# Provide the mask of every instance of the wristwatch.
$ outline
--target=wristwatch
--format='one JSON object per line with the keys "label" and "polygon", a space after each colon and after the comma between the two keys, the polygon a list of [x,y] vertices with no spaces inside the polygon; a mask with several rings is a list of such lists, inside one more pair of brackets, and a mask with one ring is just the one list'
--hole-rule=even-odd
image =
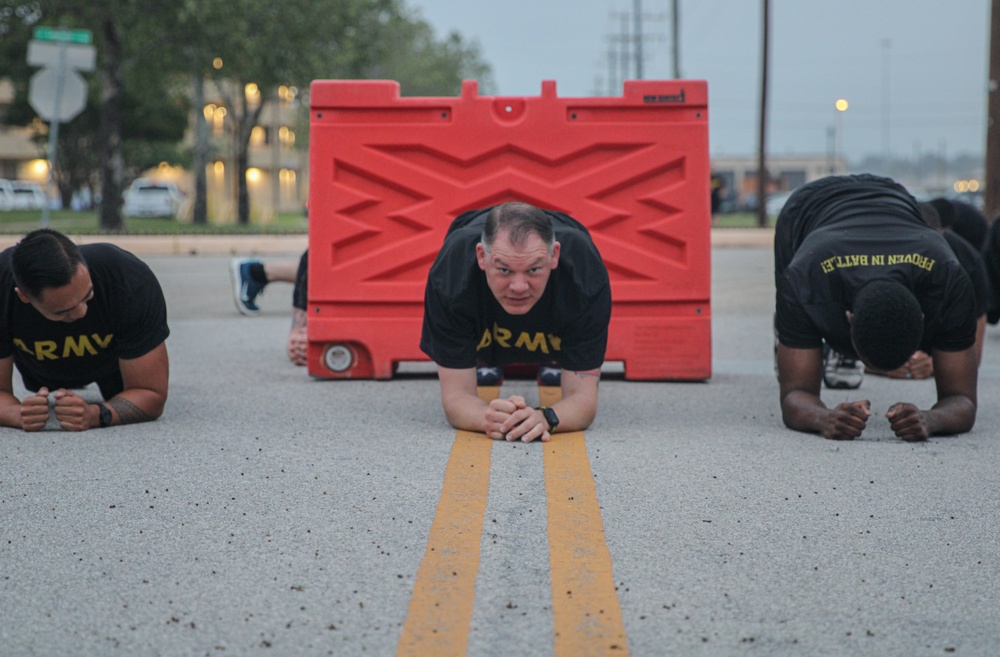
{"label": "wristwatch", "polygon": [[99,427],[103,428],[111,426],[113,419],[112,412],[108,407],[101,403],[97,403],[99,410]]}
{"label": "wristwatch", "polygon": [[541,406],[535,408],[542,411],[546,421],[550,425],[548,430],[550,433],[554,432],[560,421],[556,413],[551,407]]}

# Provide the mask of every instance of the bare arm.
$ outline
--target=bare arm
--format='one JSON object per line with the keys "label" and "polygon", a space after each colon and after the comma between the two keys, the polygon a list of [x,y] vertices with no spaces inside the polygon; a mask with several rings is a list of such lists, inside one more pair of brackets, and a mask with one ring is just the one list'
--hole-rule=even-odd
{"label": "bare arm", "polygon": [[37,431],[43,429],[48,420],[49,412],[48,389],[43,387],[36,394],[26,396],[23,402],[17,399],[13,393],[13,356],[0,360],[0,425],[9,427],[20,428],[26,431]]}
{"label": "bare arm", "polygon": [[[154,420],[162,414],[168,395],[169,371],[169,361],[165,342],[146,354],[135,359],[120,360],[124,389],[121,393],[106,401],[106,405],[112,410],[112,424],[126,424]],[[95,416],[95,423],[91,426],[98,426]]]}
{"label": "bare arm", "polygon": [[869,402],[865,400],[841,403],[831,410],[820,399],[823,363],[822,349],[797,349],[778,344],[776,353],[780,394],[780,402],[783,420],[787,427],[800,431],[821,433],[827,439],[849,440],[860,436],[870,415]]}
{"label": "bare arm", "polygon": [[976,419],[978,363],[977,346],[973,346],[963,351],[953,352],[935,350],[932,355],[938,400],[930,410],[921,411],[911,404],[900,402],[891,407],[887,415],[895,434],[906,441],[924,440],[931,435],[964,433],[972,429]]}
{"label": "bare arm", "polygon": [[490,405],[477,395],[476,368],[458,369],[437,366],[441,391],[442,403],[447,420],[454,428],[459,429],[486,433],[486,415]]}

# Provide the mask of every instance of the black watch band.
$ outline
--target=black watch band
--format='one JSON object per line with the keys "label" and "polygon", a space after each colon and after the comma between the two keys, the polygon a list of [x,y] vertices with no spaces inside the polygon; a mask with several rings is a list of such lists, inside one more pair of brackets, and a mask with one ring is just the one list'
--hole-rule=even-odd
{"label": "black watch band", "polygon": [[99,411],[99,427],[103,428],[111,426],[113,419],[112,412],[107,406],[102,403],[97,403]]}
{"label": "black watch band", "polygon": [[559,418],[552,407],[538,406],[536,410],[541,410],[549,427],[548,431],[551,433],[554,432],[559,423]]}

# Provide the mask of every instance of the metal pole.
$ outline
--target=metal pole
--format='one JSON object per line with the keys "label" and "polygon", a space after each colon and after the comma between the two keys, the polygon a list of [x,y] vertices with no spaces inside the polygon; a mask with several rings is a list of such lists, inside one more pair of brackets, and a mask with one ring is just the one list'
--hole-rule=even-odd
{"label": "metal pole", "polygon": [[891,156],[890,139],[890,57],[891,39],[883,39],[881,43],[883,49],[882,76],[882,156],[889,176],[893,177],[893,168]]}
{"label": "metal pole", "polygon": [[55,171],[58,137],[61,118],[61,106],[66,66],[67,52],[65,43],[60,43],[59,58],[56,75],[56,85],[54,103],[54,112],[50,121],[47,158],[48,162],[48,173],[46,187],[45,201],[43,205],[41,223],[43,228],[48,228],[50,215],[49,203],[55,178]]}
{"label": "metal pole", "polygon": [[633,22],[634,44],[635,72],[636,79],[643,79],[643,44],[641,0],[633,0]]}
{"label": "metal pole", "polygon": [[985,176],[984,210],[988,220],[994,221],[1000,213],[1000,0],[993,0],[991,12],[988,96],[988,112],[984,171]]}
{"label": "metal pole", "polygon": [[672,41],[673,79],[680,79],[681,75],[680,70],[680,55],[679,32],[679,0],[673,0],[672,5]]}
{"label": "metal pole", "polygon": [[763,8],[762,35],[761,88],[760,95],[760,113],[757,182],[757,218],[759,227],[765,227],[767,223],[766,205],[765,201],[767,177],[766,156],[766,142],[769,48],[769,0],[762,0]]}

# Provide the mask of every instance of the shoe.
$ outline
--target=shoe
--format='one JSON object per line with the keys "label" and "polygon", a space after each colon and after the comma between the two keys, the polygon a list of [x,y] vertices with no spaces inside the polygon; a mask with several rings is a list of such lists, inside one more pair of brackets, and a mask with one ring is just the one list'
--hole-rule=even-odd
{"label": "shoe", "polygon": [[259,260],[251,258],[236,258],[231,261],[230,271],[233,288],[234,300],[237,309],[242,315],[253,316],[260,314],[260,310],[255,301],[256,297],[262,292],[266,285],[253,279],[250,275],[250,267],[254,264],[259,264]]}
{"label": "shoe", "polygon": [[538,367],[537,380],[539,386],[561,386],[561,368],[557,367],[543,365]]}
{"label": "shoe", "polygon": [[864,367],[861,362],[830,349],[825,358],[823,379],[827,388],[836,389],[856,389],[860,387],[864,377]]}
{"label": "shoe", "polygon": [[479,366],[476,371],[478,386],[500,386],[503,382],[504,375],[502,367]]}

